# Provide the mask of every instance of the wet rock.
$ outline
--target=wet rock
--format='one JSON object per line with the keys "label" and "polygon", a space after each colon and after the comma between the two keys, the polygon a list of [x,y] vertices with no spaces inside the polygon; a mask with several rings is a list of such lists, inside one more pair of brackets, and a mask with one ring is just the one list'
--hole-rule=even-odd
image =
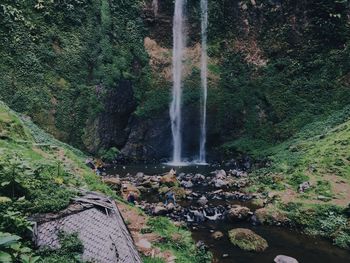
{"label": "wet rock", "polygon": [[182,173],[179,174],[178,179],[179,180],[183,180],[185,178],[186,174],[182,172]]}
{"label": "wet rock", "polygon": [[226,182],[221,179],[214,179],[213,182],[215,187],[218,188],[222,188],[226,186],[227,184],[227,182]]}
{"label": "wet rock", "polygon": [[216,178],[219,179],[225,179],[227,175],[225,171],[223,170],[216,170],[214,173]]}
{"label": "wet rock", "polygon": [[275,257],[274,262],[277,263],[298,263],[298,261],[294,258],[287,256],[283,255],[279,255]]}
{"label": "wet rock", "polygon": [[144,178],[145,174],[141,172],[139,172],[134,176],[139,180],[140,180]]}
{"label": "wet rock", "polygon": [[203,214],[205,218],[209,220],[214,221],[218,220],[223,219],[223,214],[217,206],[216,208],[210,208],[204,209],[204,210]]}
{"label": "wet rock", "polygon": [[227,215],[228,219],[232,221],[239,221],[247,219],[249,217],[250,213],[251,212],[249,208],[238,205],[234,205],[228,212]]}
{"label": "wet rock", "polygon": [[189,210],[188,213],[185,213],[185,217],[187,222],[193,222],[200,223],[205,221],[205,218],[203,212],[198,210]]}
{"label": "wet rock", "polygon": [[180,185],[181,183],[181,187],[182,186],[185,188],[192,188],[193,187],[193,183],[190,181],[181,181]]}
{"label": "wet rock", "polygon": [[204,181],[205,180],[205,176],[201,174],[196,174],[193,178],[194,181]]}
{"label": "wet rock", "polygon": [[205,252],[208,248],[203,241],[199,241],[196,243],[196,247],[200,250],[205,250]]}
{"label": "wet rock", "polygon": [[225,235],[220,231],[214,231],[216,232],[212,233],[211,237],[215,239],[216,240],[220,239]]}
{"label": "wet rock", "polygon": [[237,246],[243,250],[249,251],[262,252],[266,250],[268,246],[268,244],[266,240],[252,231],[248,229],[241,228],[237,228],[229,231],[229,236],[230,240],[233,245]]}
{"label": "wet rock", "polygon": [[204,206],[208,203],[208,199],[204,196],[202,196],[197,202],[200,206]]}

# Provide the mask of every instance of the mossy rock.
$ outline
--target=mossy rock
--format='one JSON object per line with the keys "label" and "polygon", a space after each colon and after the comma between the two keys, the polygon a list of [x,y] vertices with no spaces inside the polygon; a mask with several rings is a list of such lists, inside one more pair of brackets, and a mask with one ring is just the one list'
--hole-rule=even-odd
{"label": "mossy rock", "polygon": [[255,211],[255,215],[258,221],[262,224],[268,224],[272,225],[281,224],[288,224],[290,220],[288,218],[285,212],[282,211],[274,207],[269,206],[269,207],[262,208],[258,209]]}
{"label": "mossy rock", "polygon": [[230,240],[233,245],[237,246],[243,250],[250,251],[261,252],[265,251],[268,247],[268,244],[266,240],[252,231],[248,229],[241,228],[237,228],[229,231],[229,236]]}

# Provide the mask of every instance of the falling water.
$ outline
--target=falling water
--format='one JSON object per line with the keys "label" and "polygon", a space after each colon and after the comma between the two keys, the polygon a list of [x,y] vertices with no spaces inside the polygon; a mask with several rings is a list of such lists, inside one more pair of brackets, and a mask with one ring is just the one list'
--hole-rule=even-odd
{"label": "falling water", "polygon": [[201,116],[200,147],[199,160],[202,164],[206,162],[206,133],[207,111],[207,66],[208,62],[207,51],[207,38],[208,16],[208,4],[207,0],[201,0],[201,32],[202,38],[201,61],[201,84],[202,88],[201,107]]}
{"label": "falling water", "polygon": [[183,62],[185,42],[184,29],[184,9],[186,0],[175,0],[175,8],[173,22],[173,65],[172,70],[173,76],[173,80],[172,101],[170,107],[170,115],[172,132],[173,142],[173,157],[172,161],[174,164],[181,163],[182,138],[181,129],[181,108],[182,86],[182,80]]}
{"label": "falling water", "polygon": [[158,0],[154,0],[152,1],[152,5],[153,11],[155,16],[158,16],[158,8],[159,10]]}

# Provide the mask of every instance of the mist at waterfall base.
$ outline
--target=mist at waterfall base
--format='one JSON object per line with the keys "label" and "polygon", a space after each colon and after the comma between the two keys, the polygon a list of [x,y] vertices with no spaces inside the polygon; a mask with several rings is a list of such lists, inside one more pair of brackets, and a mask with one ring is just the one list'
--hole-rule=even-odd
{"label": "mist at waterfall base", "polygon": [[172,70],[173,80],[172,99],[169,111],[171,122],[171,126],[173,142],[173,150],[172,161],[167,165],[178,166],[182,166],[194,164],[201,165],[207,165],[206,160],[206,141],[207,103],[207,38],[208,16],[208,5],[207,0],[201,0],[201,40],[202,45],[201,56],[201,86],[200,109],[200,122],[199,145],[199,151],[198,158],[191,162],[186,161],[182,157],[182,145],[183,141],[182,120],[182,110],[183,66],[184,54],[186,35],[184,30],[185,12],[186,0],[176,0],[175,5],[173,21],[173,49]]}

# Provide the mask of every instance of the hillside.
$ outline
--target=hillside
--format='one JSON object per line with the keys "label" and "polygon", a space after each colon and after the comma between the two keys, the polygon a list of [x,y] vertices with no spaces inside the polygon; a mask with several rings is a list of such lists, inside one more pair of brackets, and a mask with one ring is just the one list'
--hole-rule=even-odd
{"label": "hillside", "polygon": [[[259,147],[255,147],[251,154],[258,158],[267,158],[267,167],[255,170],[256,178],[254,186],[258,188],[264,184],[281,195],[284,202],[295,201],[299,201],[305,203],[329,203],[347,207],[350,197],[350,186],[349,139],[350,133],[349,126],[350,122],[349,107],[329,117],[306,126],[291,139],[271,148],[263,144]],[[310,182],[312,187],[303,193],[297,193],[298,187],[304,182]],[[248,153],[250,149],[239,149]],[[235,147],[232,144],[228,147]]]}
{"label": "hillside", "polygon": [[[120,201],[118,205],[122,209],[126,222],[134,224],[133,220],[143,221],[143,227],[152,226],[152,235],[156,237],[160,235],[171,240],[174,234],[180,232],[185,239],[181,242],[181,250],[176,243],[169,242],[165,248],[182,260],[189,260],[193,262],[204,262],[199,260],[206,258],[206,254],[201,252],[196,249],[188,231],[176,228],[169,220],[163,218],[161,222],[156,223],[151,220],[139,210],[126,204],[120,197],[85,165],[86,156],[79,150],[57,140],[40,129],[27,117],[10,110],[4,103],[0,101],[0,223],[0,253],[0,262],[35,262],[66,263],[81,262],[80,255],[83,248],[76,235],[62,236],[62,249],[55,251],[36,251],[32,242],[32,225],[28,220],[28,216],[39,213],[54,213],[64,209],[71,203],[71,198],[77,195],[79,189],[83,189],[100,192]],[[144,229],[138,229],[137,234],[143,236],[139,233]],[[163,244],[154,244],[155,248]],[[14,244],[8,248],[7,244]],[[146,262],[149,258],[143,258]],[[130,213],[133,218],[129,219]]]}

